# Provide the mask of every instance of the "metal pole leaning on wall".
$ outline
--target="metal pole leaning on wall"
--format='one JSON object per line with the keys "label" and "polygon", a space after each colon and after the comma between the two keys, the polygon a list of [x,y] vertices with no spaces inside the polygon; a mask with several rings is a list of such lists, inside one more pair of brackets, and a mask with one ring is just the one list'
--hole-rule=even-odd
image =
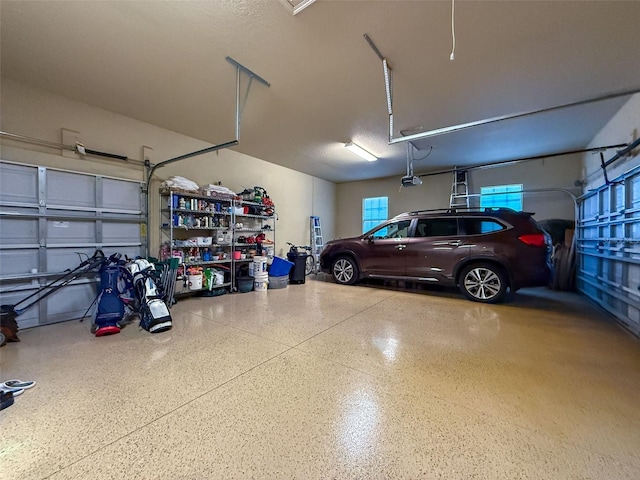
{"label": "metal pole leaning on wall", "polygon": [[[234,140],[222,143],[196,151],[168,159],[160,162],[152,166],[145,158],[145,164],[148,169],[146,191],[146,215],[148,220],[150,213],[150,188],[153,175],[157,169],[168,164],[183,160],[208,153],[232,147],[239,144],[240,134],[241,111],[240,98],[240,72],[246,72],[250,79],[245,96],[245,104],[248,96],[251,83],[254,78],[264,85],[270,88],[270,83],[227,55],[226,60],[236,67],[236,102],[235,129],[236,137]],[[149,232],[147,230],[147,239],[146,243],[147,257],[151,249]]]}

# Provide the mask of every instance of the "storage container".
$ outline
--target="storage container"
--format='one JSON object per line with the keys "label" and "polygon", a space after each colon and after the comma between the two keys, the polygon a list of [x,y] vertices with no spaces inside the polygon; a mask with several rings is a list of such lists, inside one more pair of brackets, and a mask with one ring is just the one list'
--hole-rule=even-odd
{"label": "storage container", "polygon": [[279,257],[273,257],[271,265],[269,269],[269,275],[276,277],[288,275],[291,269],[294,265],[294,263]]}
{"label": "storage container", "polygon": [[204,247],[211,246],[213,242],[211,237],[196,237],[196,242],[198,247]]}
{"label": "storage container", "polygon": [[252,277],[238,277],[237,280],[237,287],[239,292],[242,293],[246,293],[252,291],[254,286],[254,278]]}
{"label": "storage container", "polygon": [[257,291],[267,291],[269,282],[268,277],[263,278],[265,279],[255,278],[254,281],[254,290]]}
{"label": "storage container", "polygon": [[286,288],[288,284],[288,278],[289,280],[288,274],[281,276],[273,276],[269,275],[268,280],[268,289],[277,289]]}
{"label": "storage container", "polygon": [[255,256],[253,259],[254,269],[253,267],[254,272],[254,276],[256,276],[261,273],[267,272],[267,257],[263,256]]}
{"label": "storage container", "polygon": [[187,278],[189,290],[201,290],[202,288],[202,282],[203,278],[201,273],[197,275],[188,275]]}

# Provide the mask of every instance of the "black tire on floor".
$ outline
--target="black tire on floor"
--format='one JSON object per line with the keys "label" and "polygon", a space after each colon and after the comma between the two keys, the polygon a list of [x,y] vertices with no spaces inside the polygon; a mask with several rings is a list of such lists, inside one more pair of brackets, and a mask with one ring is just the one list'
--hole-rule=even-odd
{"label": "black tire on floor", "polygon": [[497,265],[489,263],[475,263],[466,266],[462,271],[459,278],[459,287],[462,293],[470,300],[482,303],[499,303],[503,301],[506,295],[508,284],[508,280],[503,268]]}

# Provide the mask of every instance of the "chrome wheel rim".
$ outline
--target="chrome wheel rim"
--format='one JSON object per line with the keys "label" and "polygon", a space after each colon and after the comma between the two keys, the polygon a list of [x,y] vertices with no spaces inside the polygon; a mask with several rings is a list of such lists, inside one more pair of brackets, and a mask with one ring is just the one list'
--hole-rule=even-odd
{"label": "chrome wheel rim", "polygon": [[350,281],[353,277],[354,272],[352,263],[345,259],[339,259],[334,265],[333,270],[334,276],[339,283],[346,283]]}
{"label": "chrome wheel rim", "polygon": [[464,279],[464,287],[470,295],[480,300],[490,300],[497,296],[503,286],[500,278],[493,270],[481,267],[476,267],[468,272]]}
{"label": "chrome wheel rim", "polygon": [[315,268],[315,261],[312,256],[308,256],[305,265],[305,275],[309,275],[314,272]]}

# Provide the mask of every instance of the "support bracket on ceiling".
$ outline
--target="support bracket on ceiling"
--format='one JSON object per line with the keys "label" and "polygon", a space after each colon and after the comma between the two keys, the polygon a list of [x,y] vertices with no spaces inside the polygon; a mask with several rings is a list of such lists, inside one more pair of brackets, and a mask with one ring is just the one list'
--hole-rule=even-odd
{"label": "support bracket on ceiling", "polygon": [[[232,58],[228,56],[225,57],[227,61],[236,67],[236,138],[239,142],[240,134],[240,127],[242,114],[244,110],[253,79],[255,79],[259,82],[269,88],[271,84],[263,78],[241,64]],[[240,96],[240,80],[242,71],[249,76],[249,82],[248,82],[244,98],[241,103]]]}
{"label": "support bracket on ceiling", "polygon": [[[235,125],[235,139],[230,141],[218,144],[199,150],[162,161],[152,166],[149,163],[145,162],[148,171],[147,175],[146,190],[146,210],[147,218],[149,218],[150,194],[150,186],[153,175],[157,169],[166,165],[172,163],[190,158],[212,152],[217,151],[235,146],[239,144],[240,136],[241,111],[245,105],[253,79],[268,87],[272,84],[232,58],[227,55],[226,60],[236,67],[236,102]],[[243,72],[249,76],[249,81],[241,108],[240,91],[240,77]],[[150,252],[150,237],[147,235],[147,252]]]}
{"label": "support bracket on ceiling", "polygon": [[610,93],[590,98],[551,107],[505,115],[436,129],[428,131],[394,137],[393,96],[392,71],[388,64],[387,60],[381,53],[367,34],[363,36],[382,62],[385,84],[385,91],[386,95],[389,120],[389,143],[390,145],[402,142],[418,140],[451,133],[466,129],[494,123],[502,121],[525,117],[571,107],[575,107],[592,103],[640,93],[640,87]]}
{"label": "support bracket on ceiling", "polygon": [[422,180],[418,176],[414,175],[414,168],[413,164],[415,159],[414,158],[414,150],[415,148],[412,142],[406,142],[407,156],[407,168],[405,176],[401,178],[401,187],[408,187],[420,185],[422,184]]}
{"label": "support bracket on ceiling", "polygon": [[251,82],[254,78],[265,86],[270,87],[270,83],[249,69],[227,55],[226,60],[236,67],[236,104],[235,127],[236,137],[233,141],[226,142],[209,147],[166,160],[160,162],[154,165],[149,172],[147,178],[147,185],[149,185],[152,176],[157,169],[167,164],[219,150],[239,144],[240,134],[241,108],[240,95],[240,74],[243,72],[249,75],[250,79],[245,96],[245,104],[251,86]]}
{"label": "support bracket on ceiling", "polygon": [[609,185],[617,182],[610,182],[608,178],[607,171],[607,167],[623,157],[627,155],[640,145],[640,137],[633,142],[617,152],[612,158],[607,161],[604,160],[604,156],[602,152],[600,152],[601,166],[603,172],[606,185]]}

